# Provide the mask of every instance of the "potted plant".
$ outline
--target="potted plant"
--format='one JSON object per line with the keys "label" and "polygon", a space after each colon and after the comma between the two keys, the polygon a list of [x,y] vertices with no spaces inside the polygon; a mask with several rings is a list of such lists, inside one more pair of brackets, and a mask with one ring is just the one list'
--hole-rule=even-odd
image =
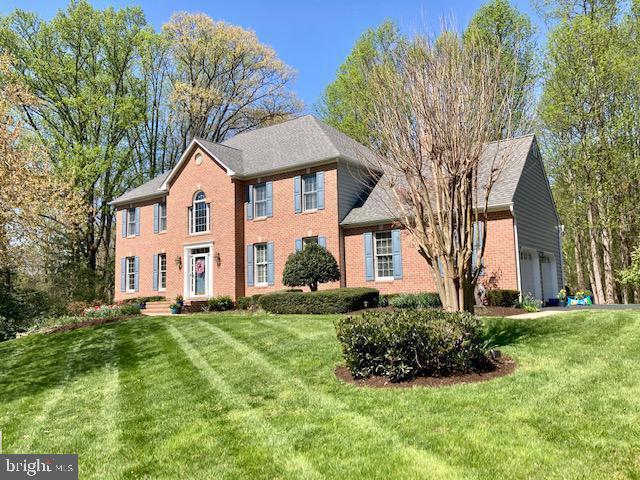
{"label": "potted plant", "polygon": [[183,296],[179,295],[176,298],[175,304],[179,306],[181,309],[184,305],[184,301]]}
{"label": "potted plant", "polygon": [[557,297],[558,301],[560,306],[566,306],[567,294],[567,293],[566,289],[563,288],[558,292]]}
{"label": "potted plant", "polygon": [[182,306],[177,303],[174,303],[170,305],[170,310],[172,314],[180,314],[181,312]]}
{"label": "potted plant", "polygon": [[145,299],[141,299],[138,303],[140,309],[146,309],[146,301]]}

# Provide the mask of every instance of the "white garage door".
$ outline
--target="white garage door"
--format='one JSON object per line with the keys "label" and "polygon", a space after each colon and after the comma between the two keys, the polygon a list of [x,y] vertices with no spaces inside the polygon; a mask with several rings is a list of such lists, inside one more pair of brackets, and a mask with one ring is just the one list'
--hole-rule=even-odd
{"label": "white garage door", "polygon": [[522,249],[520,253],[520,267],[522,295],[530,294],[539,299],[541,298],[540,279],[539,268],[537,264],[538,258],[536,252]]}

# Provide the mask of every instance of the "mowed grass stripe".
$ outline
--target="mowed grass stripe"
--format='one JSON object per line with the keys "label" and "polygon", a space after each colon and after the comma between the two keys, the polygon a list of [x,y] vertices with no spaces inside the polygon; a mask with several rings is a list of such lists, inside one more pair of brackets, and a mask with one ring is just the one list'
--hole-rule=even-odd
{"label": "mowed grass stripe", "polygon": [[167,329],[188,358],[201,375],[206,378],[222,402],[226,403],[231,407],[242,412],[241,416],[237,417],[239,421],[246,422],[245,427],[254,430],[256,435],[255,440],[263,442],[273,449],[273,462],[280,465],[286,474],[292,478],[323,478],[311,464],[305,456],[295,451],[293,447],[287,443],[286,432],[278,432],[264,419],[259,411],[254,409],[230,388],[226,381],[212,368],[202,356],[174,325],[168,324]]}
{"label": "mowed grass stripe", "polygon": [[[182,478],[186,469],[192,472],[205,472],[213,479],[230,479],[247,477],[248,470],[232,462],[234,452],[228,439],[217,434],[216,415],[220,413],[210,407],[205,382],[199,382],[192,372],[192,366],[163,326],[167,319],[148,318],[131,324],[120,331],[118,344],[121,390],[118,420],[121,436],[117,462],[121,468],[121,478]],[[138,455],[143,450],[146,455]]]}
{"label": "mowed grass stripe", "polygon": [[12,447],[12,451],[23,453],[39,453],[38,446],[41,444],[46,444],[46,438],[41,438],[54,421],[51,415],[53,409],[63,397],[63,394],[68,385],[70,379],[74,377],[77,369],[80,365],[77,357],[82,348],[89,340],[90,336],[82,336],[76,335],[71,347],[68,351],[64,362],[62,372],[64,372],[59,383],[48,391],[43,397],[43,401],[37,414],[31,418],[29,426],[21,432],[22,436]]}
{"label": "mowed grass stripe", "polygon": [[[416,475],[427,475],[431,478],[448,478],[459,476],[460,472],[439,458],[435,457],[432,453],[404,444],[401,437],[394,432],[382,427],[371,418],[350,410],[348,405],[331,395],[310,387],[297,377],[293,377],[269,361],[260,353],[227,332],[201,319],[200,324],[215,335],[222,342],[228,345],[255,365],[267,372],[276,380],[283,384],[288,384],[299,396],[303,397],[303,403],[310,403],[317,402],[318,406],[326,411],[327,416],[333,416],[337,414],[345,414],[342,418],[348,420],[347,430],[355,429],[366,435],[370,435],[383,443],[397,447],[398,460],[405,460],[407,468],[413,467]],[[389,461],[393,464],[394,460],[390,454]]]}

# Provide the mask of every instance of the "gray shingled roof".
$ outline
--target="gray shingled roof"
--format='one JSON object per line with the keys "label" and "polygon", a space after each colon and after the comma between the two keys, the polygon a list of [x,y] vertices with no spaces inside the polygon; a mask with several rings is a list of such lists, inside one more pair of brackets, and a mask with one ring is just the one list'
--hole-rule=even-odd
{"label": "gray shingled roof", "polygon": [[217,158],[228,168],[234,172],[238,173],[242,171],[243,167],[243,152],[235,148],[222,144],[212,142],[199,138],[195,139],[208,151]]}
{"label": "gray shingled roof", "polygon": [[[490,193],[489,206],[494,207],[511,203],[526,160],[534,139],[532,134],[504,141],[487,144],[481,160],[478,181],[480,186],[486,184],[493,162],[504,162],[504,166]],[[350,211],[340,225],[356,225],[381,223],[393,221],[398,219],[397,208],[394,208],[395,200],[389,189],[389,183],[383,176],[362,202]],[[479,199],[480,203],[485,200]]]}
{"label": "gray shingled roof", "polygon": [[[286,122],[236,135],[222,144],[242,151],[242,169],[237,170],[238,174],[245,177],[257,176],[271,172],[303,167],[325,162],[332,159],[341,158],[358,163],[363,163],[372,159],[374,154],[368,149],[344,134],[327,125],[309,114]],[[224,163],[225,159],[219,158]]]}
{"label": "gray shingled roof", "polygon": [[[196,137],[197,142],[219,160],[233,175],[247,178],[290,169],[311,166],[339,158],[356,163],[365,164],[374,158],[373,152],[349,137],[310,115],[306,115],[289,121],[236,135],[232,138],[221,143],[215,143]],[[123,203],[165,193],[160,188],[165,179],[171,174],[168,172],[113,200],[112,205]]]}
{"label": "gray shingled roof", "polygon": [[126,203],[128,202],[141,200],[147,198],[151,198],[162,195],[163,193],[160,189],[161,185],[168,176],[170,172],[165,172],[155,177],[151,180],[134,189],[128,191],[111,202],[112,205]]}

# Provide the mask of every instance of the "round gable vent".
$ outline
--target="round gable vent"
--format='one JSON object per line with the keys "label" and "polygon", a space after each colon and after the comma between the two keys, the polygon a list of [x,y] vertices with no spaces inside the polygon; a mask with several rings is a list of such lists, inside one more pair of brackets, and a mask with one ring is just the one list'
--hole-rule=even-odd
{"label": "round gable vent", "polygon": [[201,165],[203,160],[203,157],[201,153],[197,153],[195,157],[195,161],[196,165]]}

